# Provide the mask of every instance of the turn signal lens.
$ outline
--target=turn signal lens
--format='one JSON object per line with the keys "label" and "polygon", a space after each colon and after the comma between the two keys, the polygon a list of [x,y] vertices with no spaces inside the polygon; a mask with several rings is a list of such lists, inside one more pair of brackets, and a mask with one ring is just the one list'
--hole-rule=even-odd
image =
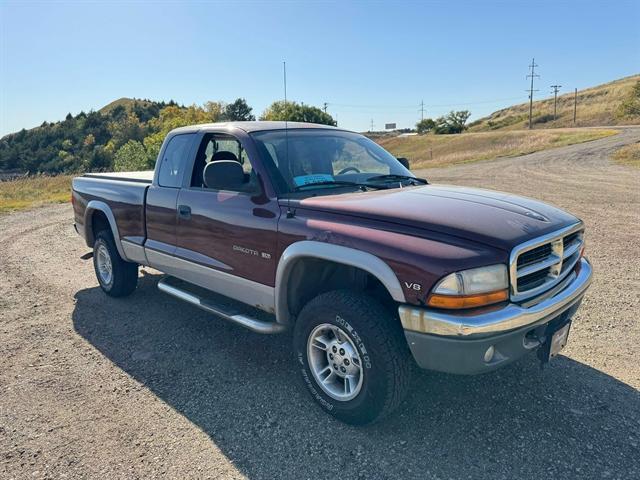
{"label": "turn signal lens", "polygon": [[429,298],[427,304],[432,307],[436,308],[451,309],[461,309],[478,307],[506,301],[509,297],[507,289],[487,293],[470,295],[444,295],[433,293]]}

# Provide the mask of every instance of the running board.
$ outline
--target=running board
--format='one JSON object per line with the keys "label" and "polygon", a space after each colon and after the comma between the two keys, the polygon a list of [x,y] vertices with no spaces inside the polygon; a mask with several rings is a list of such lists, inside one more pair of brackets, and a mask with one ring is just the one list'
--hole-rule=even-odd
{"label": "running board", "polygon": [[279,333],[285,330],[285,326],[275,322],[270,322],[262,320],[234,311],[230,311],[229,307],[220,306],[194,293],[170,284],[171,277],[161,279],[158,283],[158,289],[163,292],[182,300],[208,312],[240,325],[252,331],[263,334],[270,334]]}

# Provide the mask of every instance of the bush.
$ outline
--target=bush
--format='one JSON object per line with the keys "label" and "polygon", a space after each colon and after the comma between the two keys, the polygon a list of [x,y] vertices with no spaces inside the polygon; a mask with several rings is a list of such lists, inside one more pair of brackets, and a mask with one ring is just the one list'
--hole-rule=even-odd
{"label": "bush", "polygon": [[116,151],[114,166],[115,171],[133,171],[148,170],[154,166],[150,163],[145,148],[139,141],[130,140]]}
{"label": "bush", "polygon": [[434,133],[439,134],[457,134],[462,132],[467,129],[466,122],[472,113],[464,109],[463,111],[452,111],[445,116],[439,117],[435,122],[435,126],[433,129]]}
{"label": "bush", "polygon": [[537,124],[546,123],[555,119],[553,114],[545,114],[535,117],[532,121],[533,124]]}
{"label": "bush", "polygon": [[416,125],[416,129],[419,134],[421,134],[426,133],[430,131],[434,128],[436,124],[434,120],[430,118],[429,118],[419,121]]}
{"label": "bush", "polygon": [[640,79],[633,87],[631,92],[627,98],[622,102],[618,110],[618,114],[621,116],[640,116]]}

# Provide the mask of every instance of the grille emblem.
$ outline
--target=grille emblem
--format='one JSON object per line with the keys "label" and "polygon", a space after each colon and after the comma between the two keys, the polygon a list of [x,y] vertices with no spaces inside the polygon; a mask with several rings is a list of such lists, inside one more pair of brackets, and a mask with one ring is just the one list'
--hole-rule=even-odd
{"label": "grille emblem", "polygon": [[549,270],[549,274],[552,278],[556,278],[560,275],[562,268],[564,249],[564,245],[563,238],[559,238],[551,242],[552,253],[558,260],[558,262],[552,265]]}

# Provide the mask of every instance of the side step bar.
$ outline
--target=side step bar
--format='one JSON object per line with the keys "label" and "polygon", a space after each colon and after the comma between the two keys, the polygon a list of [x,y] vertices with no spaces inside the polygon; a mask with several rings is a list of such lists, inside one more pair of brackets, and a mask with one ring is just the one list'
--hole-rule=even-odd
{"label": "side step bar", "polygon": [[255,332],[263,334],[270,334],[279,333],[285,330],[285,326],[275,322],[269,322],[257,319],[237,312],[225,311],[223,307],[218,306],[195,294],[170,284],[169,281],[171,277],[161,279],[158,283],[158,289],[168,294],[191,304],[201,309],[218,316],[224,319],[238,324]]}

